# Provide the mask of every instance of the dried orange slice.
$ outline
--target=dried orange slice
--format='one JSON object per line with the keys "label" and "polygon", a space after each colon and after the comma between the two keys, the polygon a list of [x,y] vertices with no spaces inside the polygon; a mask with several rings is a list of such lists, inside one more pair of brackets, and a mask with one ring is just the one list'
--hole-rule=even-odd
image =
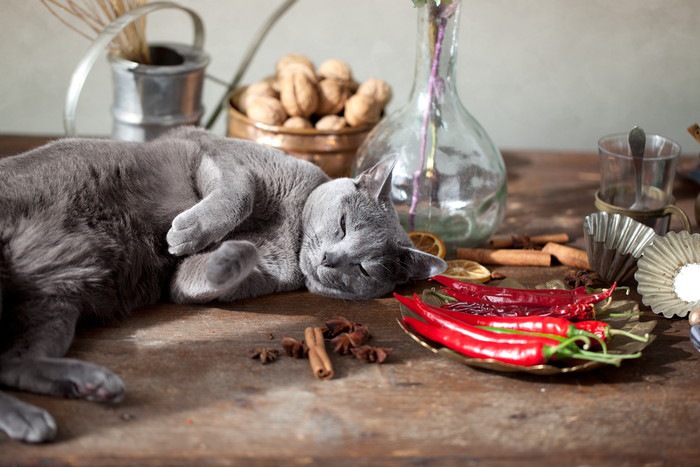
{"label": "dried orange slice", "polygon": [[446,248],[444,243],[440,237],[430,232],[424,231],[412,231],[407,234],[413,243],[416,249],[431,254],[440,258],[444,258],[446,254]]}
{"label": "dried orange slice", "polygon": [[441,275],[455,279],[481,283],[488,281],[491,275],[490,271],[485,267],[479,263],[471,260],[458,259],[447,261],[447,270]]}

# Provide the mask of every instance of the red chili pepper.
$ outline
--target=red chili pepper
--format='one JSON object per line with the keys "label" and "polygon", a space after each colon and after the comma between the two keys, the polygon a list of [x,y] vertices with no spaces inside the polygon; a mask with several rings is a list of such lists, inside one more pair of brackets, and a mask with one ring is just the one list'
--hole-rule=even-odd
{"label": "red chili pepper", "polygon": [[434,279],[447,287],[457,290],[461,290],[467,293],[477,293],[482,290],[498,290],[505,292],[516,290],[526,290],[529,292],[545,295],[588,295],[588,292],[585,286],[580,286],[574,289],[519,289],[491,286],[476,283],[461,281],[460,280],[444,276],[435,276]]}
{"label": "red chili pepper", "polygon": [[608,341],[610,337],[609,330],[610,329],[608,324],[600,321],[586,320],[588,321],[580,321],[574,324],[577,329],[584,330],[593,334],[606,341]]}
{"label": "red chili pepper", "polygon": [[519,366],[532,366],[546,363],[550,360],[571,358],[602,362],[608,364],[619,365],[621,360],[640,357],[642,353],[628,354],[608,354],[604,352],[592,352],[580,349],[572,344],[578,337],[570,338],[554,345],[548,344],[545,339],[524,343],[495,342],[479,340],[451,329],[444,328],[409,317],[404,317],[403,322],[415,332],[434,342],[470,357],[482,359],[491,359]]}
{"label": "red chili pepper", "polygon": [[[526,316],[506,317],[502,317],[480,316],[467,313],[440,308],[436,309],[455,319],[476,326],[487,326],[506,329],[540,333],[551,334],[563,337],[570,337],[572,332],[577,331],[576,327],[567,319],[562,318],[542,316],[530,317]],[[416,296],[414,300],[426,307],[431,306],[423,302]]]}
{"label": "red chili pepper", "polygon": [[[443,310],[439,308],[433,307],[423,302],[415,295],[413,300],[395,293],[394,295],[397,300],[415,313],[423,318],[429,323],[457,332],[478,340],[485,341],[515,344],[537,342],[541,341],[554,346],[558,345],[562,341],[552,337],[540,336],[532,334],[513,334],[498,332],[477,327],[477,325],[454,317],[448,314],[448,310]],[[456,311],[451,313],[459,314]]]}
{"label": "red chili pepper", "polygon": [[[529,333],[544,334],[561,338],[568,338],[576,336],[584,336],[600,342],[600,346],[605,347],[605,338],[581,328],[577,328],[572,322],[565,318],[544,316],[516,316],[512,317],[479,315],[435,307],[423,302],[415,293],[413,300],[394,294],[399,301],[420,316],[429,321],[438,319],[434,315],[473,326],[487,327],[502,331],[513,331],[519,333]],[[590,343],[587,339],[586,346]],[[590,321],[595,324],[598,321]]]}
{"label": "red chili pepper", "polygon": [[476,298],[490,303],[499,304],[546,306],[566,305],[575,303],[592,304],[607,299],[614,291],[616,284],[612,285],[610,289],[596,294],[582,293],[586,290],[580,287],[573,290],[549,289],[518,289],[488,286],[464,282],[438,275],[434,279],[448,288],[447,292],[460,301],[472,301]]}
{"label": "red chili pepper", "polygon": [[458,332],[428,324],[414,318],[406,317],[402,320],[416,332],[428,339],[469,357],[481,359],[492,359],[506,363],[521,366],[533,366],[546,363],[556,352],[552,353],[552,348],[541,341],[528,343],[512,344],[483,341],[466,336]]}
{"label": "red chili pepper", "polygon": [[612,329],[609,324],[601,321],[591,320],[586,321],[580,321],[573,324],[579,330],[590,333],[598,337],[607,343],[616,335],[622,335],[634,340],[645,342],[649,341],[649,335],[647,334],[643,336],[636,335],[620,329]]}
{"label": "red chili pepper", "polygon": [[565,318],[575,320],[591,320],[594,316],[594,310],[591,304],[574,303],[565,305],[551,306],[533,306],[506,304],[478,303],[459,302],[450,302],[441,306],[445,309],[460,312],[484,316],[499,316],[506,317],[549,316]]}

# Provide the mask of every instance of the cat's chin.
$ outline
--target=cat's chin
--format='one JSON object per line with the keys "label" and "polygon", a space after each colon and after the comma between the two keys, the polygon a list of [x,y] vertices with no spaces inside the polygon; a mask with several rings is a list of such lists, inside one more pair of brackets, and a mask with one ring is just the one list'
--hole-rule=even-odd
{"label": "cat's chin", "polygon": [[376,291],[364,293],[359,293],[355,291],[350,291],[340,290],[336,288],[332,288],[316,282],[307,281],[307,289],[311,292],[315,294],[337,299],[350,300],[367,300],[380,297],[390,292],[391,291]]}
{"label": "cat's chin", "polygon": [[380,287],[372,281],[339,273],[323,266],[319,266],[309,274],[306,275],[306,286],[309,291],[316,294],[329,297],[350,300],[359,300],[372,299],[385,295],[390,292],[394,288],[387,285]]}

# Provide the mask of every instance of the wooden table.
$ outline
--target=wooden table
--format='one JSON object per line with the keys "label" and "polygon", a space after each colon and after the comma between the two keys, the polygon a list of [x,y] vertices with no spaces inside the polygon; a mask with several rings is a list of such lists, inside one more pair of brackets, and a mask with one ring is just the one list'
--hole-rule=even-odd
{"label": "wooden table", "polygon": [[[48,409],[60,424],[57,442],[39,446],[23,445],[0,437],[0,465],[260,465],[532,465],[700,465],[700,356],[689,343],[687,319],[667,320],[646,312],[643,320],[657,320],[656,339],[640,359],[589,372],[552,376],[506,374],[477,370],[433,354],[413,342],[398,326],[399,307],[393,298],[353,302],[320,297],[301,291],[234,303],[205,306],[179,306],[165,303],[140,311],[117,325],[81,331],[69,355],[102,364],[117,372],[127,384],[127,399],[117,407],[17,393],[17,397]],[[593,210],[593,195],[598,185],[597,155],[509,151],[504,154],[509,175],[508,214],[501,233],[537,234],[564,231],[575,237],[574,246],[581,246],[582,218]],[[277,346],[282,336],[302,338],[304,327],[319,325],[338,314],[366,324],[371,328],[375,345],[394,348],[388,362],[379,366],[332,354],[337,376],[325,382],[313,378],[307,361],[283,357],[267,366],[246,356],[249,349],[260,346]],[[498,268],[503,273],[530,285],[565,276],[567,267]],[[41,143],[42,138],[0,137],[0,155],[8,155]],[[698,186],[679,178],[675,191],[680,206],[690,214]],[[403,294],[423,289],[428,283],[414,283],[399,289]]]}

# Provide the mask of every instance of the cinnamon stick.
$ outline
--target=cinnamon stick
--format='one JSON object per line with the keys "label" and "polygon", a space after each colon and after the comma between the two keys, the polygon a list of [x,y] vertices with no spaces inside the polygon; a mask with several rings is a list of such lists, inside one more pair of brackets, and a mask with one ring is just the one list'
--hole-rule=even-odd
{"label": "cinnamon stick", "polygon": [[543,247],[542,251],[550,254],[556,258],[561,264],[581,269],[590,270],[592,269],[589,263],[586,251],[577,248],[550,242]]}
{"label": "cinnamon stick", "polygon": [[332,364],[325,348],[325,343],[323,335],[323,328],[317,327],[307,327],[305,330],[305,341],[309,349],[308,356],[311,367],[315,377],[322,380],[331,379],[334,375]]}
{"label": "cinnamon stick", "polygon": [[537,245],[544,245],[549,242],[560,243],[567,243],[571,240],[567,233],[563,232],[564,233],[558,233],[529,236],[516,236],[518,235],[494,237],[489,242],[492,248],[496,249],[505,248],[509,248],[519,243],[528,242]]}
{"label": "cinnamon stick", "polygon": [[507,265],[516,266],[551,266],[551,255],[546,252],[535,250],[497,249],[463,248],[456,248],[456,254],[457,258],[470,260],[485,264]]}

